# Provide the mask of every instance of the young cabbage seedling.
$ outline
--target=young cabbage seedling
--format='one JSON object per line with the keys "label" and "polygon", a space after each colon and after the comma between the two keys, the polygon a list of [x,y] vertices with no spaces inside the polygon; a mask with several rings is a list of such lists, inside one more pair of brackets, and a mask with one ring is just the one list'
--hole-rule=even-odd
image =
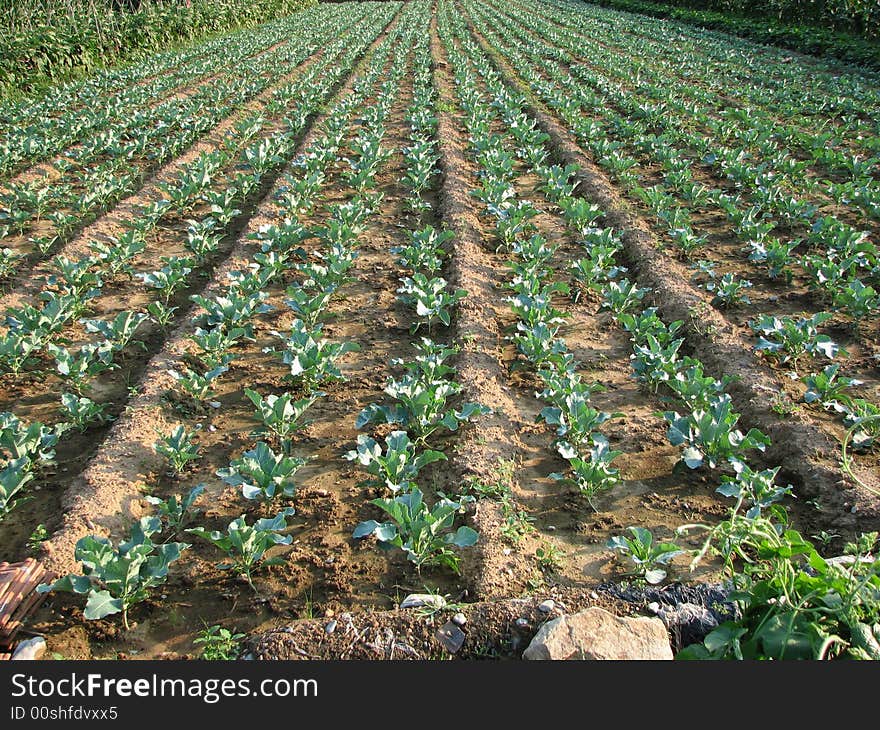
{"label": "young cabbage seedling", "polygon": [[296,491],[294,476],[297,471],[307,463],[307,459],[291,457],[284,454],[275,454],[265,442],[258,442],[254,449],[247,451],[238,459],[232,461],[229,468],[219,470],[216,474],[233,487],[241,486],[244,498],[269,501],[278,496],[293,497]]}
{"label": "young cabbage seedling", "polygon": [[425,450],[417,454],[416,445],[409,437],[405,431],[392,431],[385,440],[386,448],[384,452],[379,444],[373,439],[364,434],[359,435],[357,449],[348,452],[344,457],[351,461],[356,461],[367,469],[370,474],[376,477],[373,483],[385,486],[393,493],[410,491],[415,485],[415,481],[421,469],[431,463],[446,459],[446,455],[439,451]]}
{"label": "young cabbage seedling", "polygon": [[195,485],[186,495],[173,495],[166,500],[150,495],[145,496],[147,502],[157,508],[158,515],[165,524],[166,528],[173,534],[179,534],[192,519],[199,514],[200,510],[195,507],[195,503],[200,495],[206,490],[203,484]]}
{"label": "young cabbage seedling", "polygon": [[24,486],[33,479],[34,475],[27,457],[20,458],[7,461],[0,471],[0,522],[11,512],[14,507],[30,498],[17,496]]}
{"label": "young cabbage seedling", "polygon": [[195,432],[188,432],[182,424],[174,429],[171,434],[164,436],[154,443],[154,447],[157,453],[167,458],[175,474],[181,474],[189,463],[200,458],[198,445],[194,441]]}
{"label": "young cabbage seedling", "polygon": [[62,406],[61,410],[68,428],[74,428],[83,433],[91,426],[96,424],[101,425],[112,418],[105,413],[108,404],[97,403],[88,398],[79,396],[69,393],[63,393],[61,397]]}
{"label": "young cabbage seedling", "polygon": [[[285,393],[279,396],[273,394],[264,397],[255,391],[245,388],[245,394],[257,409],[256,415],[264,425],[266,430],[274,434],[278,439],[284,453],[290,456],[292,449],[292,439],[293,435],[307,426],[308,422],[303,420],[304,413],[319,397],[323,397],[325,393],[318,391],[312,392],[308,397],[297,400],[289,393]],[[255,435],[260,435],[262,431],[257,431]]]}
{"label": "young cabbage seedling", "polygon": [[360,523],[353,532],[353,537],[357,540],[374,534],[382,549],[398,548],[404,551],[410,561],[414,563],[419,573],[423,565],[444,565],[458,573],[459,557],[453,552],[452,547],[468,547],[477,543],[478,533],[469,527],[463,526],[452,532],[456,514],[463,512],[467,504],[473,501],[473,497],[462,497],[457,502],[442,497],[431,509],[425,502],[421,491],[415,486],[412,490],[389,499],[376,499],[371,501],[391,518],[383,523],[371,520]]}
{"label": "young cabbage seedling", "polygon": [[83,615],[86,620],[96,620],[121,612],[125,629],[129,630],[128,611],[132,606],[146,599],[151,590],[166,581],[170,564],[177,560],[189,545],[185,543],[154,544],[151,537],[162,529],[159,517],[144,517],[134,525],[130,537],[114,546],[108,538],[89,536],[80,539],[75,546],[75,559],[83,564],[84,575],[69,574],[49,585],[45,584],[38,586],[37,591],[43,593],[50,591],[67,591],[88,596]]}
{"label": "young cabbage seedling", "polygon": [[292,541],[291,535],[280,535],[281,531],[287,528],[286,518],[292,516],[296,511],[292,508],[285,508],[274,517],[256,520],[252,525],[248,525],[245,514],[230,522],[225,532],[207,530],[203,528],[190,528],[185,531],[208,540],[227,555],[229,562],[220,563],[217,567],[221,569],[233,569],[245,578],[249,585],[256,591],[252,578],[253,572],[262,561],[262,565],[280,564],[284,562],[283,558],[263,560],[268,549],[276,545],[289,545]]}
{"label": "young cabbage seedling", "polygon": [[666,565],[675,557],[685,552],[674,543],[659,542],[655,543],[651,531],[645,528],[637,527],[628,527],[632,537],[622,536],[616,536],[609,539],[607,543],[607,547],[629,556],[635,567],[635,574],[644,578],[647,583],[654,585],[661,583],[667,575]]}

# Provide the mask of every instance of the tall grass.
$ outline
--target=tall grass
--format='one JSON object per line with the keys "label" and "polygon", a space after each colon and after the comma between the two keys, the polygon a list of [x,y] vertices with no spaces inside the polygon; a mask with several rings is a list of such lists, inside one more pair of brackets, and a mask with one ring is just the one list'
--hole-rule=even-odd
{"label": "tall grass", "polygon": [[27,92],[37,86],[82,75],[97,68],[136,58],[214,33],[259,24],[314,4],[316,0],[167,0],[0,0],[0,94]]}

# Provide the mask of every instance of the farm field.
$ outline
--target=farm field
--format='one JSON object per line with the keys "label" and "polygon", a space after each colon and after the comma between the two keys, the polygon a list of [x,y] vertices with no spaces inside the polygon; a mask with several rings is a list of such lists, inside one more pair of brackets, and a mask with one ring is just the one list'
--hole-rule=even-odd
{"label": "farm field", "polygon": [[[880,657],[880,326],[880,74],[699,29],[568,0],[412,0],[318,4],[295,15],[0,105],[0,560],[37,559],[59,579],[25,629],[43,637],[56,658],[194,658],[210,626],[240,633],[258,655],[384,658],[336,623],[391,611],[410,593],[437,593],[455,607],[527,596],[637,613],[654,585],[731,583],[741,590],[736,637],[688,651],[696,656]],[[461,656],[498,658],[516,655],[504,629],[469,638]],[[420,658],[447,657],[412,643],[401,653]]]}

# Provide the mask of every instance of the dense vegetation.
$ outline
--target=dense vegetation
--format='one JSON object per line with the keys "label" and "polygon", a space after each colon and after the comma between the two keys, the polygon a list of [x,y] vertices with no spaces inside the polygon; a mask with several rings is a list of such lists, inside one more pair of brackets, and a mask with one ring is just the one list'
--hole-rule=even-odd
{"label": "dense vegetation", "polygon": [[[870,0],[852,2],[797,0],[766,0],[756,3],[739,0],[667,0],[661,3],[650,0],[597,0],[598,5],[690,23],[703,27],[736,34],[758,42],[776,45],[809,54],[834,57],[849,62],[880,68],[880,43],[876,40],[880,30],[880,3]],[[859,9],[848,14],[847,7]]]}
{"label": "dense vegetation", "polygon": [[876,35],[880,30],[880,6],[873,0],[668,0],[671,5],[735,13],[745,15],[774,17],[781,20],[800,22],[805,21],[863,33],[867,35]]}
{"label": "dense vegetation", "polygon": [[41,83],[68,79],[95,69],[155,53],[182,43],[232,29],[253,26],[311,5],[316,0],[193,0],[189,2],[162,0],[66,0],[60,3],[49,0],[4,0],[0,5],[0,24],[4,29],[0,42],[0,93],[28,90]]}

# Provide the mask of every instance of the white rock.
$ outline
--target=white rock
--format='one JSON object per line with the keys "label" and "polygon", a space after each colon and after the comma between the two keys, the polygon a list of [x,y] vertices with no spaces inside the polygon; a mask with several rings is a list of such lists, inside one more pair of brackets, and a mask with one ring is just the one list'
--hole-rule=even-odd
{"label": "white rock", "polygon": [[573,660],[582,659],[605,660],[672,660],[673,656],[666,627],[660,619],[651,617],[621,618],[599,608],[590,608],[575,614],[562,616],[547,622],[540,629],[522,656],[529,660]]}
{"label": "white rock", "polygon": [[452,622],[458,626],[464,626],[467,622],[467,618],[464,614],[459,612],[455,614],[452,618]]}
{"label": "white rock", "polygon": [[549,613],[553,611],[556,605],[554,600],[548,599],[539,604],[538,610],[543,613]]}
{"label": "white rock", "polygon": [[435,594],[410,594],[400,603],[400,608],[415,608],[425,606],[431,606],[437,609],[443,609],[446,605],[446,601],[442,596]]}

